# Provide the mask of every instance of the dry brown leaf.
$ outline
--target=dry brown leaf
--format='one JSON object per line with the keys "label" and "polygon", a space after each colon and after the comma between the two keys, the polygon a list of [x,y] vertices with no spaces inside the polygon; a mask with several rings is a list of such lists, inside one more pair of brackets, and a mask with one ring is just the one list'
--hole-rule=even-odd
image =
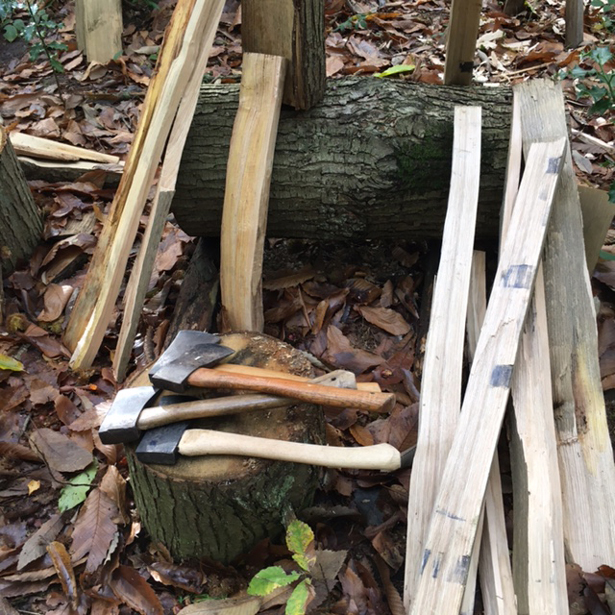
{"label": "dry brown leaf", "polygon": [[142,615],[163,615],[163,609],[159,599],[153,589],[137,571],[127,566],[120,565],[114,572],[110,585],[114,593],[119,600]]}
{"label": "dry brown leaf", "polygon": [[318,581],[334,582],[341,568],[345,561],[348,551],[343,550],[338,551],[315,549],[316,558],[310,568],[310,572],[313,578]]}
{"label": "dry brown leaf", "polygon": [[31,440],[34,447],[43,457],[48,465],[54,470],[61,472],[75,472],[82,470],[90,464],[93,460],[92,454],[78,446],[67,437],[60,433],[48,428],[42,428],[35,431],[31,436]]}
{"label": "dry brown leaf", "polygon": [[155,562],[148,566],[148,570],[152,576],[157,582],[170,586],[177,587],[196,594],[201,592],[204,580],[204,576],[201,571],[190,566],[183,566],[168,562],[160,561]]}
{"label": "dry brown leaf", "polygon": [[411,327],[405,320],[401,314],[389,308],[364,306],[355,306],[355,309],[369,322],[389,333],[393,335],[405,335],[410,331]]}
{"label": "dry brown leaf", "polygon": [[42,458],[28,447],[16,443],[8,442],[0,442],[0,457],[7,459],[18,459],[35,462],[42,462]]}
{"label": "dry brown leaf", "polygon": [[81,413],[72,400],[64,395],[57,395],[54,400],[55,412],[64,425],[69,425],[79,417]]}
{"label": "dry brown leaf", "polygon": [[311,279],[316,275],[316,271],[309,265],[297,271],[279,271],[272,274],[263,282],[263,289],[268,290],[279,290],[297,286]]}
{"label": "dry brown leaf", "polygon": [[76,610],[79,603],[79,590],[76,581],[73,566],[69,555],[64,545],[60,542],[54,541],[47,546],[47,552],[50,556],[65,595],[71,604],[72,608]]}
{"label": "dry brown leaf", "polygon": [[57,536],[63,527],[64,522],[61,514],[55,514],[38,529],[26,542],[21,550],[18,562],[17,570],[21,570],[27,565],[45,554],[47,547]]}
{"label": "dry brown leaf", "polygon": [[47,289],[44,296],[44,308],[38,317],[38,320],[44,322],[53,322],[61,316],[68,301],[73,291],[73,287],[66,285],[50,284]]}
{"label": "dry brown leaf", "polygon": [[35,325],[30,325],[20,337],[39,349],[46,357],[53,358],[63,356],[70,358],[71,354],[56,338],[49,335],[46,331]]}
{"label": "dry brown leaf", "polygon": [[384,358],[373,354],[364,350],[353,348],[348,339],[337,327],[330,325],[327,330],[327,348],[323,357],[333,365],[339,368],[347,369],[358,375],[370,368],[380,364],[384,362]]}
{"label": "dry brown leaf", "polygon": [[242,596],[221,600],[207,600],[201,601],[183,608],[179,611],[178,615],[255,615],[259,610],[263,602],[263,598],[258,596]]}
{"label": "dry brown leaf", "polygon": [[75,522],[72,537],[71,553],[74,559],[81,559],[87,555],[86,573],[92,573],[100,566],[107,556],[109,549],[117,535],[118,529],[115,520],[118,514],[117,506],[108,496],[97,487],[88,496]]}
{"label": "dry brown leaf", "polygon": [[126,500],[126,481],[121,475],[119,471],[115,465],[110,465],[103,477],[100,484],[100,490],[108,496],[115,504],[117,508],[123,524],[127,524],[131,521],[127,511]]}

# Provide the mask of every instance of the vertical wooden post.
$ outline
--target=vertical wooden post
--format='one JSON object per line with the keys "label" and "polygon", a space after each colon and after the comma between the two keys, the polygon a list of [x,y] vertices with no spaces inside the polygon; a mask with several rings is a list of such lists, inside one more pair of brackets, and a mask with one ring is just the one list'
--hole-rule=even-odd
{"label": "vertical wooden post", "polygon": [[583,23],[584,5],[583,0],[566,0],[565,5],[565,43],[567,48],[575,48],[581,45],[583,41]]}
{"label": "vertical wooden post", "polygon": [[244,51],[263,54],[282,56],[288,60],[289,66],[285,80],[283,103],[303,110],[311,108],[321,100],[324,94],[325,84],[324,7],[323,0],[242,0],[242,43]]}
{"label": "vertical wooden post", "polygon": [[105,64],[117,54],[122,51],[122,42],[121,38],[123,27],[121,0],[75,0],[75,28],[78,48],[84,52],[89,62],[98,62]]}
{"label": "vertical wooden post", "polygon": [[451,9],[446,50],[444,81],[445,85],[467,85],[471,84],[482,3],[481,0],[453,0]]}

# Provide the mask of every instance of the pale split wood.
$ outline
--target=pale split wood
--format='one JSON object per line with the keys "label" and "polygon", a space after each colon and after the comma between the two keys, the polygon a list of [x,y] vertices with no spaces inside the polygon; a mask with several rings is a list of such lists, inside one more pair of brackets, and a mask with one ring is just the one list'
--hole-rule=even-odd
{"label": "pale split wood", "polygon": [[447,35],[446,54],[444,76],[444,84],[449,85],[469,85],[472,80],[473,68],[482,4],[481,0],[453,0],[450,13],[450,20]]}
{"label": "pale split wood", "polygon": [[121,0],[75,0],[75,29],[78,48],[84,52],[89,62],[107,63],[117,54],[122,52],[122,43],[121,39],[123,28]]}
{"label": "pale split wood", "polygon": [[264,324],[262,301],[262,268],[271,175],[277,130],[282,100],[284,78],[287,62],[283,57],[263,54],[244,53],[239,105],[231,139],[227,169],[225,198],[222,216],[220,282],[222,304],[226,323],[230,330],[262,331]]}
{"label": "pale split wood", "polygon": [[509,232],[496,275],[470,375],[455,436],[447,460],[423,552],[417,592],[410,612],[414,615],[458,614],[464,593],[470,560],[489,475],[507,401],[513,366],[539,260],[564,151],[564,140],[553,143],[536,144],[531,150]]}
{"label": "pale split wood", "polygon": [[47,160],[73,162],[80,161],[88,161],[97,162],[105,164],[117,164],[121,161],[118,156],[111,155],[59,142],[44,138],[17,132],[10,132],[9,137],[12,145],[16,153],[20,156],[28,156]]}
{"label": "pale split wood", "polygon": [[454,437],[461,404],[461,384],[465,326],[478,200],[481,147],[481,107],[455,107],[455,116],[451,183],[439,269],[434,289],[422,380],[418,442],[409,494],[404,599],[406,609],[412,603],[420,568],[420,564],[429,523],[447,455]]}
{"label": "pale split wood", "polygon": [[[484,506],[477,532],[477,538],[474,545],[470,567],[461,613],[470,615],[474,612],[465,606],[469,595],[473,595],[476,581],[476,567],[480,575],[481,593],[485,615],[516,615],[516,605],[506,529],[499,461],[497,451],[493,458],[486,492]],[[473,360],[486,309],[486,258],[484,252],[474,252],[468,312],[468,353],[472,362]]]}
{"label": "pale split wood", "polygon": [[[611,442],[609,436],[599,370],[595,313],[585,256],[579,200],[569,146],[567,144],[565,161],[545,248],[544,270],[552,385],[563,507],[566,561],[578,563],[584,570],[595,571],[600,565],[615,562],[615,467]],[[534,80],[513,88],[521,104],[524,151],[534,142],[560,138],[567,135],[564,101],[561,86],[548,80]]]}
{"label": "pale split wood", "polygon": [[615,204],[609,201],[608,192],[587,186],[578,186],[582,215],[584,244],[588,273],[592,273],[598,261],[605,238],[615,214]]}
{"label": "pale split wood", "polygon": [[176,6],[160,53],[158,71],[150,84],[138,128],[121,181],[91,263],[87,278],[71,315],[64,338],[65,344],[74,351],[70,362],[73,368],[88,368],[96,355],[111,317],[123,277],[129,253],[137,231],[139,220],[179,103],[192,72],[199,48],[195,41],[217,27],[223,6],[223,0],[180,0]]}
{"label": "pale split wood", "polygon": [[[519,615],[568,614],[564,553],[561,488],[558,466],[550,379],[545,375],[550,374],[550,368],[544,286],[543,269],[541,264],[538,270],[532,299],[526,319],[511,385],[514,412],[510,418],[510,449],[513,478],[514,523],[513,568]],[[501,244],[505,240],[509,222],[514,208],[521,168],[523,147],[521,129],[521,116],[519,98],[515,96],[513,102],[513,115],[506,182],[505,198],[503,202]]]}
{"label": "pale split wood", "polygon": [[183,150],[196,107],[200,89],[213,43],[216,30],[211,27],[199,41],[200,47],[197,61],[181,100],[171,131],[166,149],[156,192],[152,203],[145,233],[125,291],[122,324],[113,360],[113,369],[116,380],[120,382],[124,380],[146,294],[153,269],[156,253],[173,198]]}

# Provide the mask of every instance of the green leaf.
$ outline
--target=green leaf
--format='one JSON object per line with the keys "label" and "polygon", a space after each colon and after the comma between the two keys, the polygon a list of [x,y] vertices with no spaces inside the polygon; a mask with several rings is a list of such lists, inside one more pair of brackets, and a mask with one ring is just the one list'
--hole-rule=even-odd
{"label": "green leaf", "polygon": [[13,24],[7,24],[4,29],[4,37],[7,42],[11,42],[15,41],[19,34],[17,30]]}
{"label": "green leaf", "polygon": [[290,551],[294,553],[293,558],[305,571],[309,570],[309,561],[314,558],[308,558],[306,552],[309,546],[314,540],[314,535],[310,526],[305,523],[295,519],[288,526],[286,534],[286,543]]}
{"label": "green leaf", "polygon": [[599,258],[602,260],[609,261],[615,261],[615,254],[612,254],[608,252],[601,250],[599,254]]}
{"label": "green leaf", "polygon": [[613,182],[610,187],[608,192],[609,198],[609,202],[614,203],[615,203],[615,182]]}
{"label": "green leaf", "polygon": [[57,58],[51,57],[50,59],[50,63],[52,67],[53,70],[58,73],[64,73],[64,68],[63,66]]}
{"label": "green leaf", "polygon": [[374,77],[382,78],[391,76],[406,72],[411,72],[415,70],[415,65],[409,65],[402,64],[398,65],[392,66],[382,72],[374,74]]}
{"label": "green leaf", "polygon": [[24,367],[22,363],[4,354],[0,354],[0,370],[23,371]]}
{"label": "green leaf", "polygon": [[62,488],[58,503],[58,507],[61,512],[71,509],[85,501],[88,492],[92,484],[98,468],[98,463],[95,461],[82,472],[71,479],[67,485]]}
{"label": "green leaf", "polygon": [[307,605],[309,598],[309,590],[308,585],[311,584],[309,579],[305,579],[296,586],[288,600],[285,611],[285,615],[305,615]]}
{"label": "green leaf", "polygon": [[613,56],[608,47],[598,47],[590,52],[589,56],[601,66],[603,66],[609,62]]}
{"label": "green leaf", "polygon": [[300,574],[296,572],[288,574],[279,566],[271,566],[260,571],[252,578],[247,590],[249,595],[265,596],[280,587],[285,587],[300,578]]}

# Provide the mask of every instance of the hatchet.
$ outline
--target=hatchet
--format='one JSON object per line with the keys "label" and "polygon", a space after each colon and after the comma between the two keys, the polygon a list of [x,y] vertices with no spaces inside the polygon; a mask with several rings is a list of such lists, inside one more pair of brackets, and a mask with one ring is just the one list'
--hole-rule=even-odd
{"label": "hatchet", "polygon": [[231,355],[236,351],[219,344],[219,338],[209,333],[182,330],[150,370],[150,380],[154,386],[183,394],[189,387],[249,390],[294,398],[302,401],[336,407],[350,407],[370,411],[391,411],[395,404],[395,394],[349,389],[337,389],[310,382],[299,382],[241,374],[221,372],[210,368]]}
{"label": "hatchet", "polygon": [[180,456],[229,455],[254,457],[337,468],[391,471],[411,466],[414,456],[415,446],[401,453],[394,446],[385,443],[362,447],[337,447],[286,441],[204,429],[188,429],[188,421],[157,428],[145,432],[136,450],[136,456],[142,462],[148,464],[174,465]]}
{"label": "hatchet", "polygon": [[[103,444],[111,444],[126,443],[138,440],[142,431],[183,420],[221,416],[248,411],[264,410],[291,405],[294,401],[288,398],[260,394],[227,396],[194,401],[177,395],[163,398],[163,405],[149,406],[160,392],[152,386],[143,386],[123,389],[118,392],[99,429],[99,435]],[[353,373],[342,370],[337,370],[311,380],[329,387],[353,388],[357,385]]]}

